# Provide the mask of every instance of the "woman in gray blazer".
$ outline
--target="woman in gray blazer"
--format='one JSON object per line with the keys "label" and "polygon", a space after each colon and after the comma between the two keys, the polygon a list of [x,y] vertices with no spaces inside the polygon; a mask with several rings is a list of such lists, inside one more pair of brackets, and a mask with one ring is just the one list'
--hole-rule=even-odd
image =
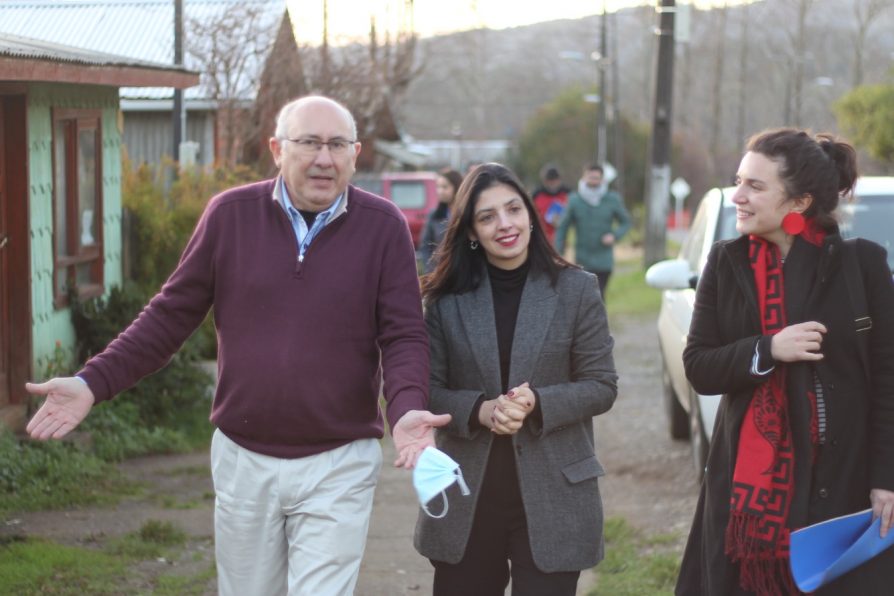
{"label": "woman in gray blazer", "polygon": [[436,269],[422,281],[431,347],[431,412],[452,414],[451,424],[436,431],[438,447],[459,463],[472,494],[464,498],[453,486],[447,493],[450,506],[445,517],[436,519],[420,513],[414,545],[435,566],[434,595],[502,596],[511,574],[514,595],[574,595],[580,570],[596,565],[603,558],[602,509],[597,478],[605,474],[594,453],[593,417],[610,409],[617,394],[611,335],[595,277],[562,260],[547,240],[530,198],[514,174],[500,164],[484,164],[472,171],[461,185]]}

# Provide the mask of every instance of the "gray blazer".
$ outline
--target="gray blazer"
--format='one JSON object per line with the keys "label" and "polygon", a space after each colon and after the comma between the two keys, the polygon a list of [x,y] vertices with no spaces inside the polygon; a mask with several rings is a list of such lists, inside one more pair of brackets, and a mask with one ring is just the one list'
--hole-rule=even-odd
{"label": "gray blazer", "polygon": [[[613,343],[595,276],[576,269],[564,269],[554,289],[545,275],[530,274],[523,291],[514,337],[508,384],[511,388],[528,380],[540,397],[542,426],[529,417],[513,439],[519,480],[534,561],[543,572],[574,571],[591,567],[603,559],[602,507],[597,478],[605,474],[595,455],[592,418],[610,409],[617,394],[617,379],[612,356]],[[494,434],[486,429],[470,430],[469,419],[478,397],[494,398],[502,393],[494,311],[490,284],[486,275],[479,288],[469,293],[447,295],[428,307],[425,316],[431,345],[430,408],[433,413],[450,413],[453,418],[450,424],[437,431],[437,446],[459,463],[472,495],[463,498],[455,485],[448,490],[449,510],[445,518],[433,519],[420,512],[413,544],[423,556],[455,564],[463,558]]]}

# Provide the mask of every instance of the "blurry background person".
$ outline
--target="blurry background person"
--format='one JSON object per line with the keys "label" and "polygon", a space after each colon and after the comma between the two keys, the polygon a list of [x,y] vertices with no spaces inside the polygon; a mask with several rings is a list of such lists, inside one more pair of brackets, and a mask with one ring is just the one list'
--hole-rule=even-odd
{"label": "blurry background person", "polygon": [[[884,248],[865,240],[844,244],[833,216],[841,193],[850,193],[857,177],[855,149],[827,134],[812,137],[800,130],[781,129],[752,136],[740,165],[733,199],[739,238],[714,244],[700,280],[684,360],[687,376],[698,393],[722,395],[704,479],[677,586],[677,595],[797,594],[789,569],[789,537],[792,530],[871,507],[885,534],[894,516],[894,290]],[[814,593],[836,595],[890,594],[894,588],[894,549],[890,549]]]}
{"label": "blurry background person", "polygon": [[423,280],[425,314],[431,348],[430,407],[434,413],[452,413],[452,423],[436,433],[437,446],[459,463],[472,494],[464,498],[450,488],[446,517],[436,520],[421,512],[416,531],[415,546],[435,566],[434,595],[502,596],[511,574],[513,596],[574,596],[580,570],[592,567],[603,558],[603,513],[597,478],[605,474],[594,452],[593,417],[610,410],[618,390],[612,354],[613,342],[594,277],[563,260],[550,245],[530,200],[514,173],[494,163],[480,166],[462,183],[435,272]]}
{"label": "blurry background person", "polygon": [[542,168],[540,173],[541,185],[532,193],[532,199],[537,212],[544,226],[544,230],[549,242],[553,242],[555,231],[568,200],[569,188],[563,184],[560,172],[556,166],[548,164]]}
{"label": "blurry background person", "polygon": [[620,196],[608,188],[608,183],[604,181],[603,168],[596,163],[586,166],[576,192],[572,192],[559,224],[554,244],[559,254],[564,254],[567,235],[570,228],[575,228],[575,262],[598,277],[601,291],[604,301],[608,283],[614,264],[614,246],[629,230],[631,226],[630,217]]}
{"label": "blurry background person", "polygon": [[433,256],[445,233],[449,219],[450,209],[463,178],[461,174],[455,170],[448,168],[444,168],[437,173],[436,190],[438,198],[438,205],[429,214],[424,228],[420,245],[420,253],[425,273],[430,273],[434,268]]}

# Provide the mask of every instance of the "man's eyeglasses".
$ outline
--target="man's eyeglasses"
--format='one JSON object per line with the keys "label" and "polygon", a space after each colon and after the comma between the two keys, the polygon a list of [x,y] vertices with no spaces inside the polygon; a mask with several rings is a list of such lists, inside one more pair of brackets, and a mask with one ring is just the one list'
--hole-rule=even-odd
{"label": "man's eyeglasses", "polygon": [[356,141],[340,138],[332,139],[328,141],[312,138],[299,138],[295,139],[285,138],[283,140],[294,143],[299,151],[306,154],[313,154],[318,153],[322,150],[324,146],[328,147],[330,154],[335,155],[341,155],[347,152],[348,150]]}

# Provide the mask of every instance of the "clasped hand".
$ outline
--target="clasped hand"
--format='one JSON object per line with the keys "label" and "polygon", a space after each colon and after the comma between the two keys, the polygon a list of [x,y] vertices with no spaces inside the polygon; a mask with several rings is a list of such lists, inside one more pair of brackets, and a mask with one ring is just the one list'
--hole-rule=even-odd
{"label": "clasped hand", "polygon": [[525,382],[495,399],[484,401],[479,412],[479,422],[496,434],[505,435],[513,435],[521,428],[526,417],[534,410],[536,403],[536,396],[530,388],[529,383]]}

